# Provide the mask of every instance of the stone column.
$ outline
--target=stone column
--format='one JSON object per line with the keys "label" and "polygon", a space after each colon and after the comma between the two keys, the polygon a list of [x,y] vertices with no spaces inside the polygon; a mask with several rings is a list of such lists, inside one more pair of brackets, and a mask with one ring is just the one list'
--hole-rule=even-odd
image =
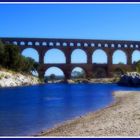
{"label": "stone column", "polygon": [[38,52],[39,54],[39,64],[44,64],[44,55],[45,55],[43,51],[44,50],[42,50]]}
{"label": "stone column", "polygon": [[72,71],[68,70],[64,72],[65,76],[65,80],[67,80],[71,78],[71,72]]}
{"label": "stone column", "polygon": [[65,53],[64,51],[66,59],[66,64],[71,64],[71,49],[69,48],[68,47],[66,51],[65,49]]}
{"label": "stone column", "polygon": [[41,70],[38,70],[39,77],[40,79],[44,79],[45,73],[45,71],[40,69]]}
{"label": "stone column", "polygon": [[127,57],[127,63],[128,65],[132,65],[132,54],[133,53],[130,52],[126,53]]}
{"label": "stone column", "polygon": [[107,61],[107,66],[108,64],[107,69],[107,77],[112,77],[112,68],[111,70],[112,66],[113,63],[112,62],[113,57],[111,56],[113,56],[113,52],[111,51],[107,53],[108,60]]}
{"label": "stone column", "polygon": [[88,48],[87,52],[86,50],[87,58],[87,64],[92,64],[92,56],[93,52],[92,49]]}

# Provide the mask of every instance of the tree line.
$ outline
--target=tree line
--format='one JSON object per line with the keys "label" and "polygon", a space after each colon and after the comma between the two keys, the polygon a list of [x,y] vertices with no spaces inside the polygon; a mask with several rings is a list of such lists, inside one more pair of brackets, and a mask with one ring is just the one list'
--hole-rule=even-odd
{"label": "tree line", "polygon": [[15,45],[11,44],[3,44],[1,40],[0,43],[0,66],[5,68],[20,72],[29,73],[30,73],[37,70],[39,65],[35,60],[29,57],[22,56],[20,53],[19,47]]}

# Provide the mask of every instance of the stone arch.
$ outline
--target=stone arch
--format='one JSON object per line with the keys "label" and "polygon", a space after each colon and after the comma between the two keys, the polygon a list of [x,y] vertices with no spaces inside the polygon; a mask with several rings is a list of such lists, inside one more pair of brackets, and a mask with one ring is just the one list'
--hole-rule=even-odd
{"label": "stone arch", "polygon": [[91,47],[95,47],[95,43],[91,43]]}
{"label": "stone arch", "polygon": [[132,44],[130,44],[130,48],[134,48],[134,45]]}
{"label": "stone arch", "polygon": [[31,46],[34,44],[30,41],[29,43],[28,41],[28,45]]}
{"label": "stone arch", "polygon": [[49,42],[49,46],[54,46],[54,43],[53,42]]}
{"label": "stone arch", "polygon": [[64,71],[60,68],[59,67],[51,66],[53,67],[49,67],[45,72],[45,80],[48,80],[46,81],[51,80],[55,80],[64,79],[65,77]]}
{"label": "stone arch", "polygon": [[19,43],[17,41],[13,41],[13,45],[17,45]]}
{"label": "stone arch", "polygon": [[98,43],[98,47],[101,47],[103,45],[100,43]]}
{"label": "stone arch", "polygon": [[132,57],[131,55],[132,59],[132,65],[135,61],[136,62],[140,60],[140,50],[134,50],[132,53]]}
{"label": "stone arch", "polygon": [[84,47],[88,47],[88,43],[84,43]]}
{"label": "stone arch", "polygon": [[45,42],[42,42],[42,46],[47,46],[47,42],[43,41]]}
{"label": "stone arch", "polygon": [[137,48],[139,48],[139,45],[137,44],[134,46]]}
{"label": "stone arch", "polygon": [[125,52],[121,50],[115,50],[113,53],[112,59],[114,60],[112,60],[113,64],[127,64],[127,56]]}
{"label": "stone arch", "polygon": [[74,67],[71,72],[71,78],[85,78],[86,76],[86,70],[85,72],[84,68],[80,67]]}
{"label": "stone arch", "polygon": [[35,43],[35,46],[39,46],[40,44],[37,40]]}
{"label": "stone arch", "polygon": [[127,48],[129,46],[126,44],[124,44],[124,47]]}
{"label": "stone arch", "polygon": [[60,46],[60,42],[56,42],[56,46]]}
{"label": "stone arch", "polygon": [[118,48],[121,48],[123,46],[120,44],[118,44]]}
{"label": "stone arch", "polygon": [[74,49],[71,54],[71,63],[87,63],[87,55],[85,51],[81,49]]}
{"label": "stone arch", "polygon": [[115,46],[115,44],[112,43],[111,46],[113,49]]}
{"label": "stone arch", "polygon": [[67,46],[67,43],[65,42],[64,41],[62,45],[65,47]]}
{"label": "stone arch", "polygon": [[93,52],[92,57],[92,63],[105,64],[107,64],[107,55],[105,51],[101,49],[97,49]]}
{"label": "stone arch", "polygon": [[[66,63],[66,57],[64,53],[64,52],[59,49],[53,48],[54,49],[50,49],[45,53],[44,58],[44,63],[50,63],[57,64],[61,64]],[[57,58],[55,57],[58,56]]]}
{"label": "stone arch", "polygon": [[81,43],[78,42],[77,45],[79,47],[81,47]]}
{"label": "stone arch", "polygon": [[22,50],[21,54],[26,57],[31,57],[32,58],[37,62],[39,62],[39,54],[37,50],[33,48],[24,48],[26,49]]}
{"label": "stone arch", "polygon": [[22,40],[20,43],[21,46],[24,46],[25,44],[24,40],[23,42]]}
{"label": "stone arch", "polygon": [[103,45],[106,47],[108,47],[108,44],[106,43]]}
{"label": "stone arch", "polygon": [[74,43],[72,42],[70,42],[70,46],[73,47],[74,45]]}

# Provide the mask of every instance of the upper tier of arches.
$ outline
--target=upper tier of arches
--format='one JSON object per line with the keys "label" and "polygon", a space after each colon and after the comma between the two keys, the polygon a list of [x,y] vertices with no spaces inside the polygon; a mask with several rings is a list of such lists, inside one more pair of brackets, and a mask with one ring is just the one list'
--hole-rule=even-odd
{"label": "upper tier of arches", "polygon": [[106,40],[94,40],[78,39],[44,39],[38,38],[40,39],[34,38],[35,39],[31,38],[1,38],[1,39],[4,43],[8,43],[20,46],[39,46],[56,47],[96,47],[103,48],[101,47],[110,48],[140,48],[140,41],[128,41]]}

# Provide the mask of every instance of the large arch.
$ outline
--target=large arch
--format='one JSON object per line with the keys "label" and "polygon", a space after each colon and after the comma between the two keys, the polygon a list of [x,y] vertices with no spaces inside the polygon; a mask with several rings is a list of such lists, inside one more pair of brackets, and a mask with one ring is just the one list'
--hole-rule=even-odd
{"label": "large arch", "polygon": [[28,48],[24,49],[21,53],[23,56],[27,57],[31,57],[32,58],[37,62],[39,62],[39,56],[38,51],[32,48]]}
{"label": "large arch", "polygon": [[66,57],[63,51],[62,51],[58,49],[52,49],[48,50],[45,54],[44,59],[44,63],[48,63],[59,64],[66,63]]}
{"label": "large arch", "polygon": [[72,69],[71,73],[71,77],[74,78],[85,78],[86,76],[86,71],[82,68],[80,67],[76,67]]}
{"label": "large arch", "polygon": [[118,50],[114,51],[112,59],[113,59],[112,62],[114,64],[127,64],[127,56],[125,52],[121,50]]}
{"label": "large arch", "polygon": [[48,80],[52,80],[53,79],[57,80],[60,79],[64,79],[65,76],[63,70],[60,69],[60,68],[53,66],[55,67],[49,67],[45,72],[45,76],[47,79]]}
{"label": "large arch", "polygon": [[134,50],[131,57],[132,57],[132,65],[135,61],[136,62],[140,60],[140,51],[138,50]]}
{"label": "large arch", "polygon": [[87,55],[85,51],[81,49],[77,49],[73,50],[73,52],[71,54],[71,63],[87,63]]}
{"label": "large arch", "polygon": [[107,64],[107,55],[105,51],[101,49],[98,49],[94,51],[92,55],[92,63],[103,64]]}

